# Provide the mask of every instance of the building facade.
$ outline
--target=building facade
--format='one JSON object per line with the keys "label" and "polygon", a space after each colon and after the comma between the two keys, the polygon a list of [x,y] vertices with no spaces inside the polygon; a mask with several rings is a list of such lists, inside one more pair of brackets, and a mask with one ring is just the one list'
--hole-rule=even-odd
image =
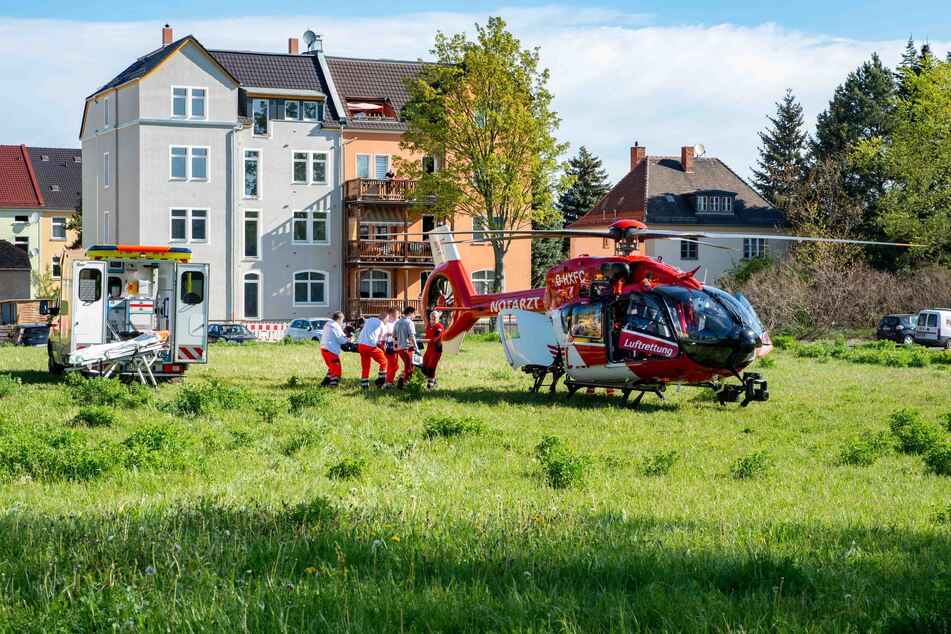
{"label": "building facade", "polygon": [[[399,114],[407,99],[403,78],[419,73],[421,63],[325,57],[319,36],[308,51],[299,52],[297,39],[289,39],[287,54],[208,50],[191,35],[174,41],[170,27],[164,28],[161,47],[136,61],[87,99],[82,126],[84,247],[95,243],[178,244],[192,248],[195,261],[212,265],[211,319],[276,320],[326,316],[341,307],[352,316],[372,314],[393,303],[419,305],[423,285],[434,261],[423,234],[440,222],[433,215],[413,211],[415,182],[393,175],[397,156],[438,169],[437,158],[408,156],[399,146],[405,127]],[[506,261],[506,284],[516,288],[530,283],[530,244],[515,243]],[[484,287],[491,283],[492,251],[489,245],[471,245],[464,254],[476,281]],[[462,219],[451,224],[470,230],[472,221]]]}
{"label": "building facade", "polygon": [[[643,253],[685,270],[697,269],[696,278],[712,283],[743,260],[764,255],[767,251],[777,254],[784,253],[785,243],[768,238],[783,233],[786,222],[781,213],[719,159],[712,157],[696,157],[694,146],[682,146],[680,156],[648,156],[645,146],[631,147],[630,171],[587,213],[568,227],[576,229],[605,229],[616,220],[629,219],[644,222],[652,229],[679,231],[700,231],[710,234],[744,233],[756,236],[749,238],[709,238],[702,241],[729,248],[725,249],[679,240],[649,240],[642,245]],[[570,238],[570,255],[614,255],[614,242],[606,239],[587,237]]]}

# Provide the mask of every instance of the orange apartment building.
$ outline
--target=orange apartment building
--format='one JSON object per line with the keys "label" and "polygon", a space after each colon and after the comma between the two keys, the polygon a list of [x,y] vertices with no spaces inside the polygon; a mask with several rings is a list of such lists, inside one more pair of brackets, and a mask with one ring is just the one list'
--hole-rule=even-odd
{"label": "orange apartment building", "polygon": [[[396,157],[422,162],[424,169],[439,169],[439,158],[410,155],[399,147],[405,126],[399,115],[408,98],[402,78],[420,73],[421,64],[417,62],[344,58],[327,56],[327,62],[335,89],[347,118],[343,131],[343,186],[345,258],[345,305],[348,316],[372,315],[391,305],[410,305],[422,312],[422,292],[425,281],[434,267],[430,245],[424,234],[441,222],[432,214],[412,210],[416,201],[414,180],[401,178],[397,172]],[[493,281],[494,255],[489,243],[460,244],[460,252],[477,292],[487,292]],[[506,290],[529,288],[531,283],[531,241],[513,241],[505,260],[503,285]],[[449,220],[450,226],[459,231],[472,231],[472,218],[457,217]]]}

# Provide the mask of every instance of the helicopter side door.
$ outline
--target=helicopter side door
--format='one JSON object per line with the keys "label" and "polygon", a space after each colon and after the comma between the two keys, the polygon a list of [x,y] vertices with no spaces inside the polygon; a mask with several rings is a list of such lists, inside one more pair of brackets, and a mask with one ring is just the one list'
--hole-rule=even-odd
{"label": "helicopter side door", "polygon": [[608,360],[604,334],[605,328],[605,302],[590,302],[583,300],[562,308],[561,330],[558,338],[564,337],[563,348],[565,352],[566,371],[569,377],[578,380],[601,380],[603,372]]}
{"label": "helicopter side door", "polygon": [[677,357],[680,352],[672,329],[665,314],[665,309],[658,298],[648,293],[632,293],[629,297],[619,298],[614,304],[610,355],[611,361],[618,363],[628,363],[662,359],[671,359]]}

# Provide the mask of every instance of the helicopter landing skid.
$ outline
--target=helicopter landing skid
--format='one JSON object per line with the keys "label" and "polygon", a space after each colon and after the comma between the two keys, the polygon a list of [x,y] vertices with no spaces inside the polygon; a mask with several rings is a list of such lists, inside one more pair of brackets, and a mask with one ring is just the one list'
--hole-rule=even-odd
{"label": "helicopter landing skid", "polygon": [[548,367],[535,366],[528,368],[527,366],[524,371],[531,374],[534,380],[533,386],[528,389],[529,393],[539,393],[544,386],[544,382],[547,376],[551,375],[551,381],[548,387],[550,393],[555,393],[558,381],[565,373],[563,369],[558,365],[548,366]]}
{"label": "helicopter landing skid", "polygon": [[[646,394],[655,394],[662,402],[667,400],[664,394],[667,385],[661,384],[644,384],[621,388],[622,396],[618,407],[625,407],[632,392],[639,392],[630,405],[631,409],[636,409],[639,405]],[[616,386],[606,385],[577,383],[565,380],[565,385],[568,391],[566,400],[571,398],[580,388],[601,388],[610,390],[617,389]]]}

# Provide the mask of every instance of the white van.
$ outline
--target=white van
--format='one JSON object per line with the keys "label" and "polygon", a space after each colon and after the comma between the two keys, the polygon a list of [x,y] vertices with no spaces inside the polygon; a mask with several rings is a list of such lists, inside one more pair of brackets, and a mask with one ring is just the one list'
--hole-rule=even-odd
{"label": "white van", "polygon": [[60,298],[46,307],[51,326],[48,346],[49,368],[53,374],[68,370],[80,370],[90,374],[143,376],[143,371],[155,378],[181,377],[191,363],[207,363],[207,343],[209,271],[208,264],[191,264],[191,249],[178,247],[109,245],[64,252]]}
{"label": "white van", "polygon": [[933,308],[920,311],[918,315],[914,341],[918,344],[928,346],[939,346],[951,350],[951,308]]}

